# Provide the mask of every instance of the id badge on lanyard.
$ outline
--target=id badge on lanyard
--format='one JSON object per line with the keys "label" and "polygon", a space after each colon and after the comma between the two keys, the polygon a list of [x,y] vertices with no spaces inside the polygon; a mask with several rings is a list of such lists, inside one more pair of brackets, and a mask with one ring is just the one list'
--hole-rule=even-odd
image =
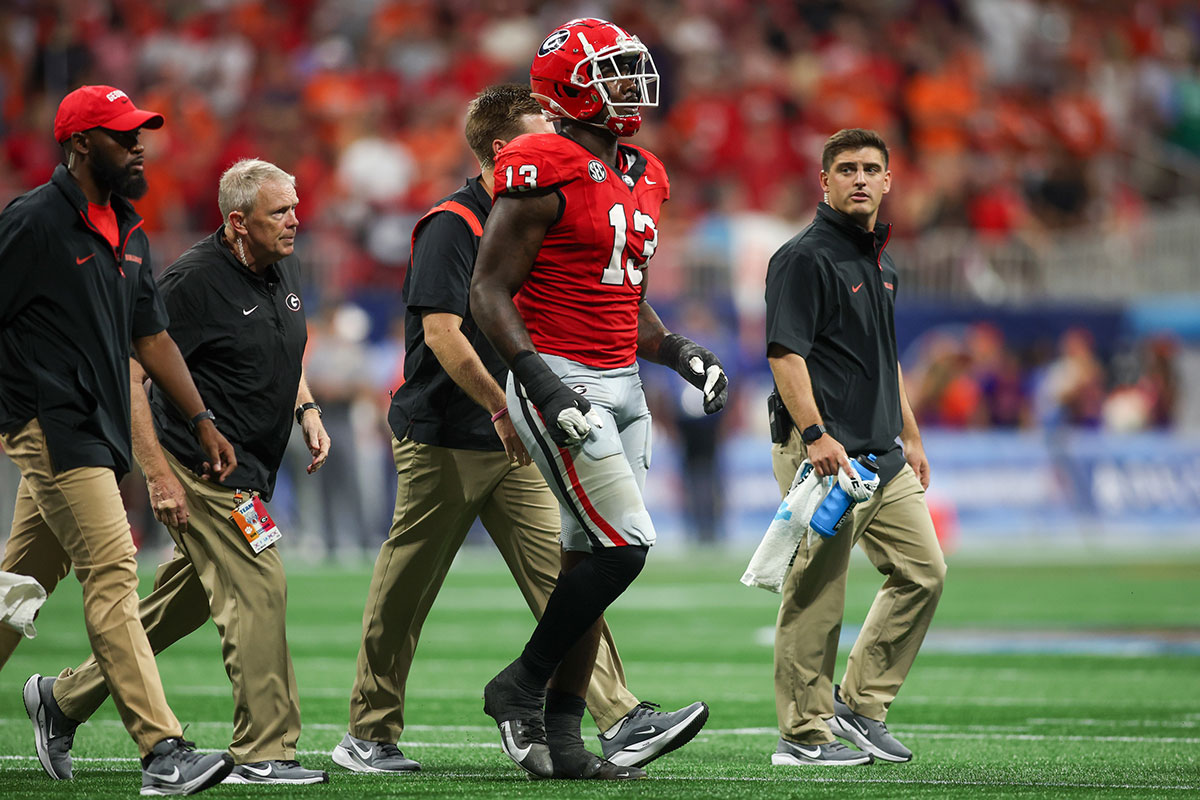
{"label": "id badge on lanyard", "polygon": [[252,493],[247,501],[240,502],[242,495],[240,491],[234,497],[236,505],[229,517],[243,534],[252,550],[256,555],[280,539],[282,535],[260,498]]}

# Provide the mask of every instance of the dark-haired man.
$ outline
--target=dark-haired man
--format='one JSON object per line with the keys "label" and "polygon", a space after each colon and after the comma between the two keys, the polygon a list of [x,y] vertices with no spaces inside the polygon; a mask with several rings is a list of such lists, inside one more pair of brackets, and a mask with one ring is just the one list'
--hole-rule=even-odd
{"label": "dark-haired man", "polygon": [[[143,770],[142,794],[192,794],[220,781],[233,767],[228,753],[202,755],[182,738],[182,728],[166,702],[150,645],[138,616],[136,553],[116,480],[130,469],[130,349],[180,412],[206,461],[205,472],[221,481],[238,466],[232,447],[217,430],[166,327],[167,314],[153,280],[148,240],[129,201],[145,194],[143,129],[161,128],[163,116],[137,108],[123,91],[109,86],[84,86],[65,96],[58,109],[53,130],[65,157],[49,182],[14,200],[0,215],[0,425],[0,443],[22,472],[13,522],[0,570],[34,577],[50,593],[73,566],[81,584],[89,642],[126,728],[139,747]],[[35,674],[24,685],[24,701],[34,727],[36,751],[50,778],[71,779],[70,739],[52,692],[53,680]],[[20,640],[12,629],[0,629],[0,665]]]}
{"label": "dark-haired man", "polygon": [[[536,777],[632,779],[646,777],[643,770],[615,765],[606,746],[604,761],[584,749],[580,729],[584,700],[607,608],[639,575],[656,534],[641,493],[650,458],[651,420],[639,377],[638,357],[671,366],[703,393],[705,414],[719,412],[727,399],[727,379],[716,355],[688,339],[668,332],[645,299],[645,267],[658,245],[658,214],[670,193],[663,163],[646,150],[619,142],[640,130],[642,106],[657,105],[657,73],[646,45],[617,25],[588,17],[561,24],[540,44],[530,70],[531,87],[545,112],[561,120],[561,132],[520,136],[498,155],[495,171],[496,202],[484,234],[471,290],[471,307],[480,327],[510,370],[506,403],[521,439],[561,504],[563,559],[557,584],[524,652],[484,688],[484,709],[499,725],[504,753]],[[709,709],[695,703],[688,738],[703,726]]]}
{"label": "dark-haired man", "polygon": [[[394,394],[389,419],[399,487],[391,531],[377,558],[365,610],[357,674],[351,696],[349,730],[331,754],[336,763],[357,772],[410,772],[420,768],[396,746],[403,732],[406,684],[421,628],[455,556],[475,519],[481,520],[508,565],[531,610],[539,617],[554,586],[559,561],[557,504],[514,429],[502,387],[508,371],[475,323],[467,300],[482,228],[492,207],[494,161],[501,148],[519,135],[554,131],[527,87],[508,83],[484,89],[469,105],[464,134],[482,172],[439,203],[417,223],[413,236],[411,265],[405,280],[406,324],[405,382]],[[586,698],[609,758],[623,765],[642,765],[680,746],[693,736],[700,703],[666,714],[639,700],[625,688],[624,673],[606,626]]]}
{"label": "dark-haired man", "polygon": [[[834,476],[840,467],[852,473],[850,458],[869,453],[877,457],[880,483],[872,498],[856,507],[851,521],[831,538],[806,536],[783,588],[776,632],[775,683],[780,739],[771,763],[778,765],[849,765],[870,763],[874,758],[895,762],[909,761],[913,754],[888,732],[884,718],[915,658],[940,598],[946,568],[923,495],[929,481],[929,466],[902,380],[893,328],[897,270],[885,249],[892,227],[877,222],[879,206],[892,185],[886,143],[873,131],[849,128],[832,135],[823,148],[820,181],[825,197],[812,224],[773,254],[766,279],[768,358],[783,406],[775,405],[779,434],[773,449],[773,469],[784,494],[807,456],[820,476]],[[887,580],[878,593],[853,648],[841,686],[831,683],[844,607],[846,569],[856,541]],[[862,752],[843,746],[834,735],[855,744]]]}

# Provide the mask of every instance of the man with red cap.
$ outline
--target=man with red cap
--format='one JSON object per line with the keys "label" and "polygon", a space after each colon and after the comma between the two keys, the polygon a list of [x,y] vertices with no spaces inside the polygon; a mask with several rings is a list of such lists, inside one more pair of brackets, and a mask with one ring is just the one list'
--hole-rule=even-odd
{"label": "man with red cap", "polygon": [[[167,703],[138,610],[136,552],[116,481],[130,469],[130,352],[183,413],[208,460],[206,471],[220,481],[237,466],[232,447],[216,428],[176,346],[166,332],[167,315],[152,276],[149,243],[130,201],[146,193],[141,131],[162,127],[163,116],[137,108],[123,91],[107,86],[84,86],[65,96],[55,117],[55,136],[65,156],[47,183],[15,199],[0,215],[0,382],[0,442],[22,473],[13,521],[0,569],[33,577],[50,593],[73,566],[81,584],[89,640],[126,728],[139,747],[143,768],[142,795],[193,794],[221,781],[233,767],[229,754],[197,754]],[[43,768],[54,779],[71,779],[70,746],[74,728],[54,700],[54,679],[34,675],[24,686],[24,701],[34,727],[36,749]],[[0,667],[21,639],[18,633],[0,628]]]}

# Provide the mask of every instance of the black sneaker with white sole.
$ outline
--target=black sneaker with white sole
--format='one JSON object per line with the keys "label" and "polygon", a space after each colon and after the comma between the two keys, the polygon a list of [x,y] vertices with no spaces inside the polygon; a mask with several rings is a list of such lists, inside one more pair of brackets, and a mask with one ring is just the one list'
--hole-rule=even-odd
{"label": "black sneaker with white sole", "polygon": [[307,784],[328,783],[329,775],[326,771],[303,768],[297,760],[268,760],[264,761],[235,765],[222,782],[226,784],[292,784],[296,785]]}
{"label": "black sneaker with white sole", "polygon": [[554,769],[546,737],[544,718],[545,688],[523,666],[518,659],[505,668],[487,684],[484,690],[484,711],[497,722],[501,735],[501,744],[504,751],[516,764],[534,777],[548,778],[553,776]]}
{"label": "black sneaker with white sole", "polygon": [[912,752],[890,734],[885,723],[867,718],[851,710],[840,698],[840,686],[834,685],[834,716],[826,721],[832,733],[880,759],[889,762],[901,763],[910,761],[913,756]]}
{"label": "black sneaker with white sole", "polygon": [[233,758],[227,753],[203,754],[196,752],[194,743],[173,737],[160,741],[143,760],[143,775],[141,795],[191,795],[204,790],[222,781],[233,769]]}
{"label": "black sneaker with white sole", "polygon": [[686,744],[701,730],[709,717],[709,708],[704,702],[697,702],[673,712],[660,712],[656,704],[643,702],[630,711],[614,728],[600,736],[604,757],[615,764],[625,766],[643,767],[657,758],[673,751]]}
{"label": "black sneaker with white sole", "polygon": [[776,766],[853,766],[873,763],[872,754],[850,749],[838,741],[812,745],[804,745],[780,738],[776,750],[771,759],[771,763]]}
{"label": "black sneaker with white sole", "polygon": [[331,753],[334,763],[352,771],[364,773],[408,773],[420,771],[420,764],[414,760],[407,758],[395,744],[388,742],[376,742],[357,738],[347,733]]}
{"label": "black sneaker with white sole", "polygon": [[550,750],[554,769],[552,777],[559,779],[582,780],[635,780],[648,778],[646,771],[638,767],[616,764],[609,760],[600,758],[585,749],[580,741],[576,746]]}
{"label": "black sneaker with white sole", "polygon": [[70,719],[61,711],[53,697],[52,691],[56,678],[34,674],[26,681],[23,691],[23,699],[27,713],[33,725],[35,738],[35,749],[42,767],[51,778],[57,780],[69,780],[73,778],[71,749],[76,728],[80,723]]}

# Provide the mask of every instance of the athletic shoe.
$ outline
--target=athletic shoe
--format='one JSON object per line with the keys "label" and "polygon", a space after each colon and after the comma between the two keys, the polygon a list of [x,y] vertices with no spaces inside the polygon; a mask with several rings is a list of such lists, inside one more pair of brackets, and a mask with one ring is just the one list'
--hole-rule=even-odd
{"label": "athletic shoe", "polygon": [[484,711],[496,721],[501,733],[501,742],[504,752],[519,766],[534,777],[552,778],[554,770],[546,737],[544,718],[545,686],[537,687],[535,678],[529,675],[518,659],[503,670],[487,684],[484,690]]}
{"label": "athletic shoe", "polygon": [[173,736],[160,741],[143,760],[143,775],[141,795],[191,795],[204,790],[222,781],[233,769],[233,761],[228,753],[203,754],[195,752],[195,744]]}
{"label": "athletic shoe", "polygon": [[35,748],[42,767],[51,778],[57,780],[69,780],[73,778],[71,753],[75,731],[79,723],[68,718],[59,708],[53,697],[52,688],[57,679],[34,674],[24,683],[23,698],[27,713],[33,725],[35,737]]}
{"label": "athletic shoe", "polygon": [[702,702],[697,702],[673,712],[659,712],[656,704],[643,702],[630,711],[612,728],[600,736],[604,757],[615,764],[623,766],[643,767],[655,759],[688,743],[703,727],[709,715],[709,708]]}
{"label": "athletic shoe", "polygon": [[351,771],[366,773],[401,773],[420,771],[420,764],[414,760],[407,758],[395,744],[387,742],[376,742],[360,739],[347,733],[339,744],[332,751],[332,758],[335,763]]}
{"label": "athletic shoe", "polygon": [[585,780],[634,780],[648,777],[644,770],[634,766],[618,765],[607,759],[602,759],[591,753],[580,744],[565,750],[553,750],[551,756],[554,767],[552,777],[562,779]]}
{"label": "athletic shoe", "polygon": [[913,753],[890,734],[885,723],[867,718],[852,711],[840,698],[840,686],[834,685],[834,717],[827,720],[830,729],[833,734],[853,744],[860,749],[873,755],[882,760],[893,762],[907,762],[912,759]]}
{"label": "athletic shoe", "polygon": [[778,766],[799,766],[812,765],[849,766],[873,763],[872,754],[850,749],[837,741],[815,745],[803,745],[780,738],[776,752],[772,755],[771,764]]}
{"label": "athletic shoe", "polygon": [[329,775],[324,771],[303,768],[297,760],[269,760],[236,765],[221,783],[232,784],[305,784],[328,783]]}

